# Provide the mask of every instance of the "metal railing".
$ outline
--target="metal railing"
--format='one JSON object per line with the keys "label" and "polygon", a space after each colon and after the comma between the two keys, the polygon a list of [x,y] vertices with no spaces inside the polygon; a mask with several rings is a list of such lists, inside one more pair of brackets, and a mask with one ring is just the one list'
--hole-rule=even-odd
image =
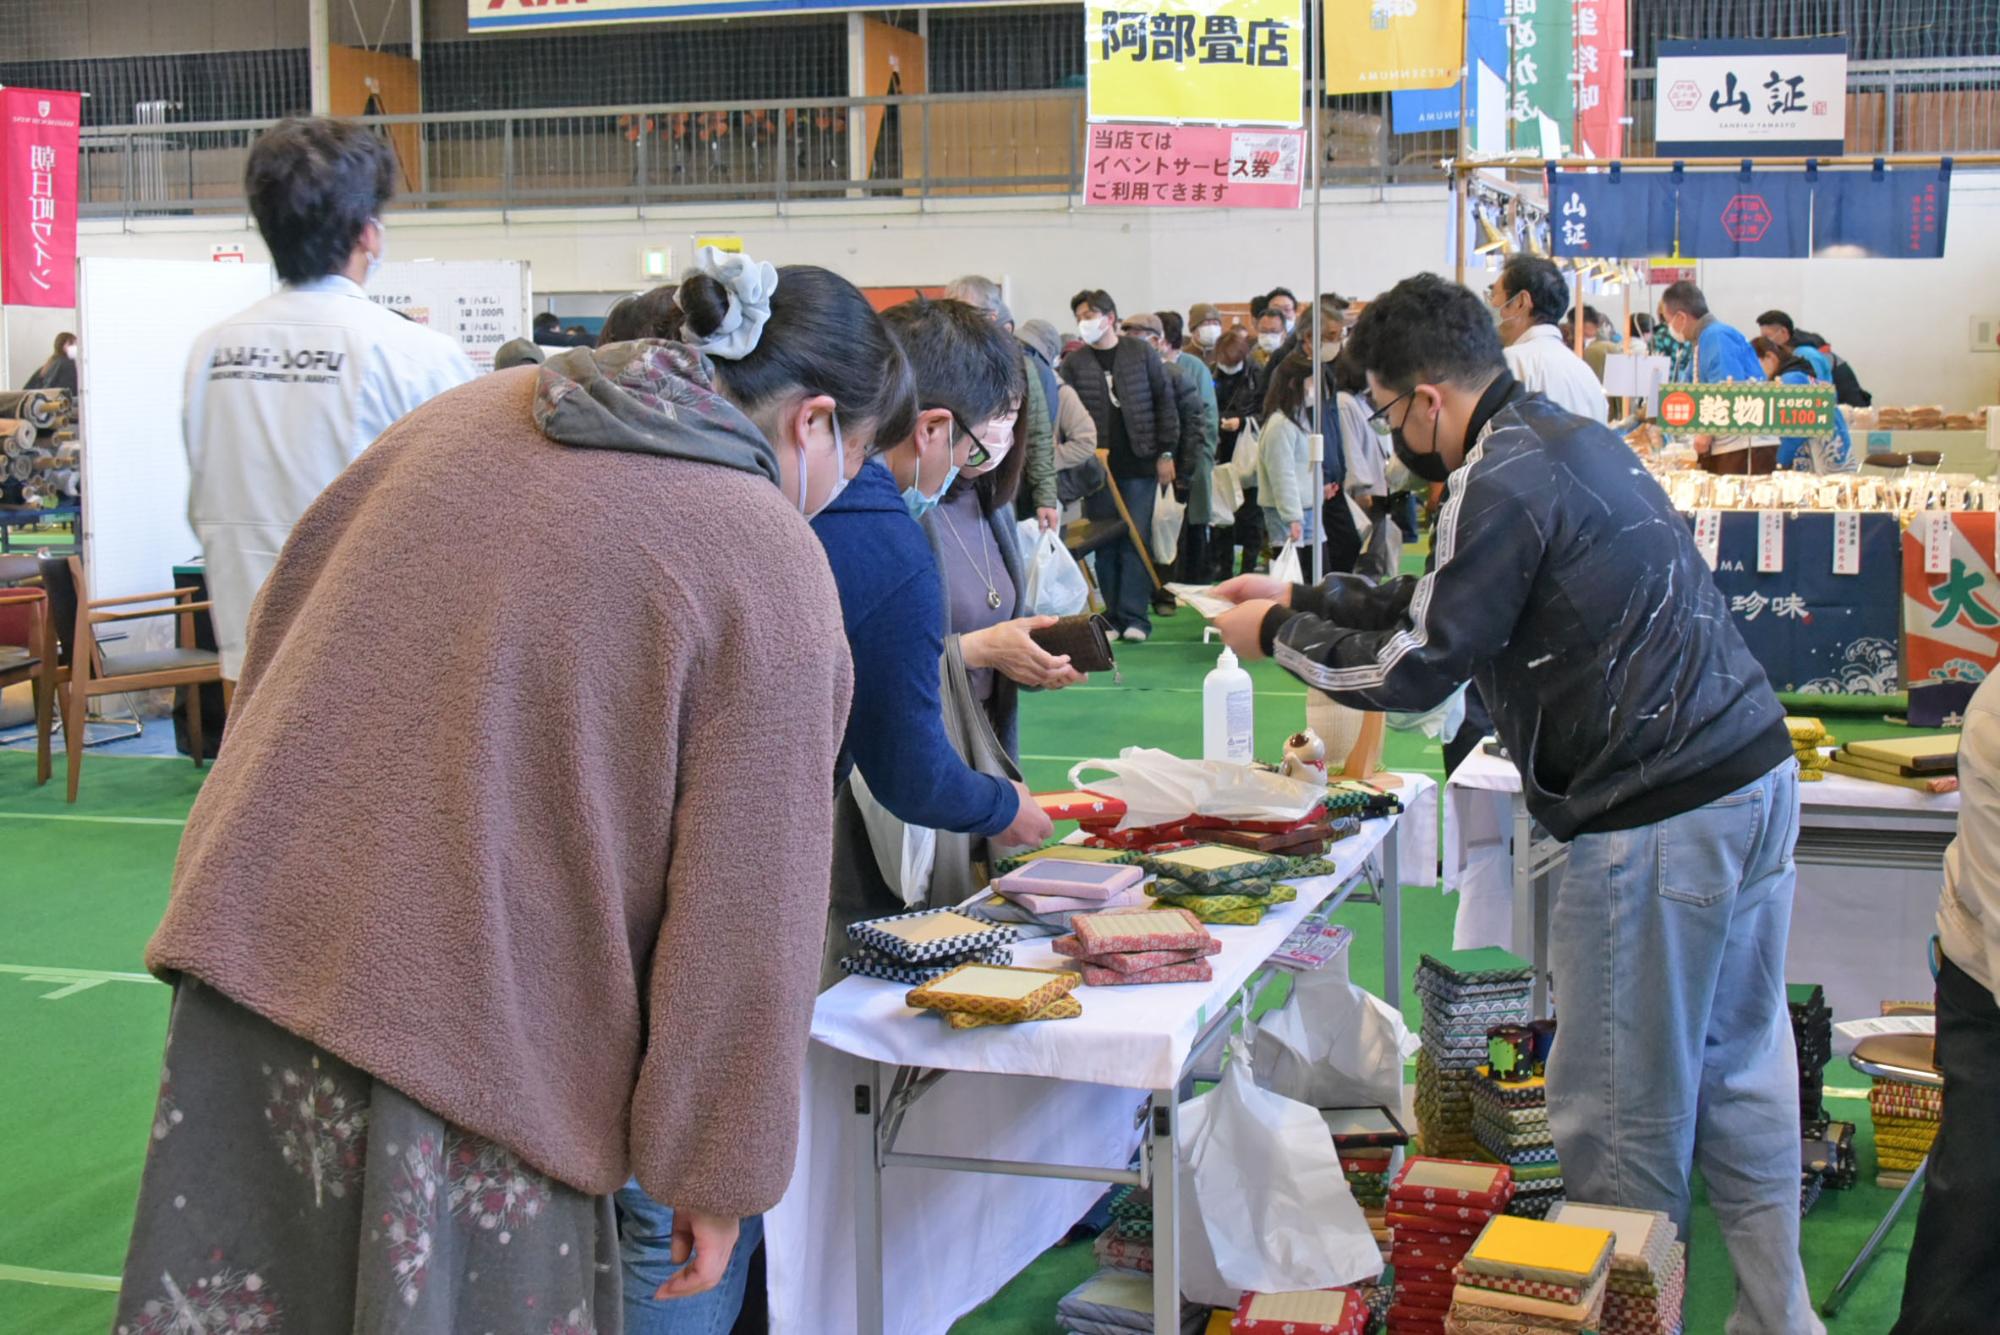
{"label": "metal railing", "polygon": [[[1045,91],[608,106],[494,113],[443,113],[365,118],[396,150],[403,174],[400,208],[500,210],[713,203],[885,198],[931,199],[1016,195],[1071,196],[1084,186],[1084,90],[1069,88]],[[270,121],[127,125],[82,132],[81,215],[118,218],[244,214],[243,173],[250,144]],[[1849,67],[1849,153],[1967,153],[2000,149],[2000,56],[1862,63]],[[1441,181],[1438,167],[1458,151],[1455,128],[1395,134],[1389,94],[1331,98],[1323,114],[1324,182],[1335,187]],[[1654,71],[1633,70],[1626,157],[1652,154]]]}
{"label": "metal railing", "polygon": [[[1073,196],[1083,188],[1085,122],[1083,89],[1023,92],[608,106],[499,113],[462,113],[369,117],[361,121],[392,143],[401,165],[399,208],[501,210],[853,198],[940,198],[1009,195]],[[86,219],[242,214],[246,211],[242,182],[249,146],[271,122],[258,120],[104,127],[83,131],[79,210]],[[1327,182],[1352,185],[1435,180],[1456,139],[1446,132],[1392,136],[1387,95],[1332,98],[1326,116]]]}

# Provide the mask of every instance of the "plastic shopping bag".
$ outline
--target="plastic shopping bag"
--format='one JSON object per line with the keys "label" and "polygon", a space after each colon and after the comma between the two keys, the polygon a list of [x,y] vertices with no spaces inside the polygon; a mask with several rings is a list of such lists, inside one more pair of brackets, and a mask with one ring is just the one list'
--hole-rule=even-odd
{"label": "plastic shopping bag", "polygon": [[1082,571],[1063,543],[1059,530],[1042,530],[1037,520],[1021,521],[1018,537],[1024,568],[1026,606],[1030,615],[1069,616],[1087,610],[1089,588]]}
{"label": "plastic shopping bag", "polygon": [[1378,1106],[1402,1112],[1405,1062],[1420,1048],[1421,1040],[1410,1033],[1399,1011],[1349,981],[1344,953],[1318,970],[1297,974],[1287,1002],[1258,1023],[1253,1060],[1260,1083],[1276,1094],[1319,1108]]}
{"label": "plastic shopping bag", "polygon": [[1260,426],[1256,418],[1246,420],[1238,436],[1230,461],[1237,478],[1246,486],[1254,484],[1257,477],[1260,454]]}
{"label": "plastic shopping bag", "polygon": [[[1125,748],[1117,759],[1089,759],[1074,766],[1069,775],[1070,785],[1124,801],[1128,810],[1117,828],[1126,829],[1173,823],[1195,814],[1238,820],[1293,822],[1309,816],[1324,800],[1324,788],[1239,764],[1185,759],[1155,748]],[[1090,771],[1105,771],[1111,776],[1084,780],[1081,776]]]}
{"label": "plastic shopping bag", "polygon": [[1155,502],[1152,524],[1152,552],[1155,562],[1160,565],[1170,565],[1176,560],[1186,507],[1185,503],[1178,499],[1171,484],[1161,484]]}
{"label": "plastic shopping bag", "polygon": [[909,825],[888,811],[871,793],[861,772],[857,767],[848,780],[882,879],[907,907],[924,908],[928,897],[936,861],[937,833],[931,828]]}
{"label": "plastic shopping bag", "polygon": [[1287,541],[1272,561],[1269,573],[1272,578],[1291,584],[1303,584],[1305,581],[1296,544]]}
{"label": "plastic shopping bag", "polygon": [[1231,519],[1244,503],[1245,497],[1238,473],[1233,463],[1221,463],[1214,466],[1211,475],[1212,501],[1212,512],[1219,523]]}
{"label": "plastic shopping bag", "polygon": [[1467,686],[1463,684],[1445,700],[1431,710],[1415,713],[1388,712],[1385,716],[1386,726],[1403,731],[1421,732],[1428,737],[1448,743],[1455,738],[1466,717],[1465,695]]}
{"label": "plastic shopping bag", "polygon": [[1238,1036],[1218,1086],[1182,1107],[1179,1141],[1186,1185],[1181,1231],[1184,1293],[1196,1301],[1229,1306],[1230,1291],[1289,1292],[1353,1284],[1382,1274],[1381,1252],[1349,1187],[1324,1120],[1316,1109],[1257,1086],[1247,1044]]}

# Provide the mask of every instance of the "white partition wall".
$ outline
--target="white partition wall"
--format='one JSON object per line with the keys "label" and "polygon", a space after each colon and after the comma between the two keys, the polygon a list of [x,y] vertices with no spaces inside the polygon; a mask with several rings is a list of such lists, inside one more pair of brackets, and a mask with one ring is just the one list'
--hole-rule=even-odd
{"label": "white partition wall", "polygon": [[171,587],[173,566],[199,554],[200,546],[187,521],[189,474],[181,433],[187,358],[199,333],[270,293],[274,281],[268,264],[220,264],[202,261],[87,258],[81,261],[78,295],[85,558],[94,597],[115,597]]}

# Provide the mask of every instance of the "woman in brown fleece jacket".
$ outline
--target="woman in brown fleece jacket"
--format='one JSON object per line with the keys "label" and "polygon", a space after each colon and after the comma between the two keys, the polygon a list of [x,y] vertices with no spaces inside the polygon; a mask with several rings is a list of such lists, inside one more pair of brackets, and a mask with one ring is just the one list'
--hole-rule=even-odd
{"label": "woman in brown fleece jacket", "polygon": [[820,546],[805,523],[855,472],[872,437],[908,435],[915,409],[906,362],[859,291],[827,271],[706,254],[680,288],[680,338],[567,351],[540,368],[496,373],[438,398],[385,433],[302,518],[256,605],[227,744],[192,813],[148,967],[176,984],[162,1089],[115,1329],[319,1332],[617,1332],[621,1273],[609,1195],[632,1176],[676,1212],[677,1251],[695,1256],[663,1293],[699,1293],[722,1271],[740,1218],[776,1204],[793,1167],[800,1079],[828,900],[832,775],[851,684],[839,606]]}

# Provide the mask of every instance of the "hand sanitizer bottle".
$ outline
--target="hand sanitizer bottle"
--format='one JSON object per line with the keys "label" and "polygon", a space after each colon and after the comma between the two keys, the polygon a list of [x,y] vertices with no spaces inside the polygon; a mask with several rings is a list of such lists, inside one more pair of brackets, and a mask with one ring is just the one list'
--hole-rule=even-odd
{"label": "hand sanitizer bottle", "polygon": [[1225,647],[1220,653],[1216,668],[1205,677],[1203,689],[1203,756],[1205,760],[1248,765],[1254,761],[1253,681],[1231,650]]}

